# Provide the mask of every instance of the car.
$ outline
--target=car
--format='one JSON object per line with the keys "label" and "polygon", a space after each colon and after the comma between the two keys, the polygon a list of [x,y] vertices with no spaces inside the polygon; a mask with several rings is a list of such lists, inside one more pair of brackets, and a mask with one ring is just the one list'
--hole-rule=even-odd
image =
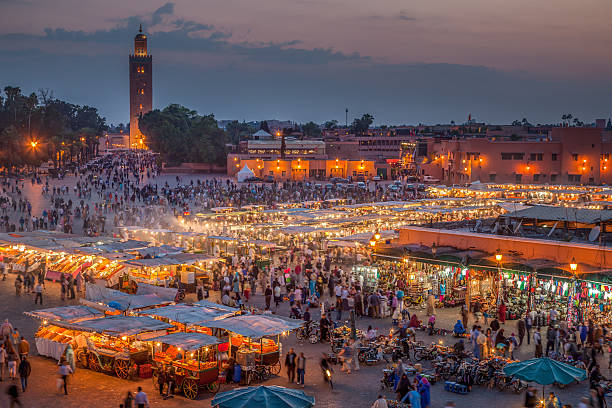
{"label": "car", "polygon": [[425,175],[423,178],[423,182],[426,183],[436,183],[440,182],[440,180],[428,175]]}
{"label": "car", "polygon": [[371,179],[374,181],[380,181],[381,179],[381,177],[379,176],[375,176]]}
{"label": "car", "polygon": [[366,182],[361,181],[356,183],[357,187],[362,189],[366,189],[367,187],[365,183]]}

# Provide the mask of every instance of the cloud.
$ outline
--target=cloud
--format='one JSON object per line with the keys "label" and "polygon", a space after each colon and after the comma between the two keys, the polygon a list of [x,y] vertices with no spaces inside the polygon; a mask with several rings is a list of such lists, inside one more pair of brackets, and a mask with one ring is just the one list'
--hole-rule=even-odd
{"label": "cloud", "polygon": [[166,3],[153,12],[151,21],[153,26],[161,23],[164,16],[166,15],[170,15],[174,14],[174,3]]}
{"label": "cloud", "polygon": [[398,19],[404,21],[415,21],[418,20],[414,17],[408,14],[406,11],[403,10],[399,12],[399,14],[395,17]]}
{"label": "cloud", "polygon": [[232,31],[215,28],[215,26],[181,18],[174,16],[174,3],[166,3],[151,13],[139,16],[130,16],[117,21],[116,25],[111,29],[88,32],[80,30],[70,30],[63,28],[46,28],[43,35],[11,33],[0,36],[0,53],[3,47],[13,49],[14,45],[7,47],[7,43],[24,42],[23,46],[34,44],[44,48],[46,43],[52,42],[58,48],[64,47],[68,52],[78,53],[79,49],[68,47],[68,43],[86,44],[90,43],[107,44],[109,53],[115,52],[114,47],[124,43],[136,33],[137,28],[142,22],[155,52],[177,52],[190,53],[190,58],[196,53],[214,53],[220,56],[242,60],[246,62],[254,62],[295,65],[316,65],[340,62],[365,62],[371,60],[366,56],[362,56],[358,53],[345,53],[335,50],[331,47],[302,48],[300,40],[257,42],[234,41]]}

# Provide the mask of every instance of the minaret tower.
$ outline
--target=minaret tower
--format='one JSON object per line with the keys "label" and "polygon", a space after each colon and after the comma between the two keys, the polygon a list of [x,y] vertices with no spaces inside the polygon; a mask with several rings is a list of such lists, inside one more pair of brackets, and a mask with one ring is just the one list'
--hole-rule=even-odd
{"label": "minaret tower", "polygon": [[139,148],[145,148],[145,141],[138,124],[141,116],[152,110],[152,56],[148,54],[147,45],[147,36],[142,33],[142,25],[140,25],[139,33],[134,37],[134,53],[129,56],[130,105],[130,147]]}

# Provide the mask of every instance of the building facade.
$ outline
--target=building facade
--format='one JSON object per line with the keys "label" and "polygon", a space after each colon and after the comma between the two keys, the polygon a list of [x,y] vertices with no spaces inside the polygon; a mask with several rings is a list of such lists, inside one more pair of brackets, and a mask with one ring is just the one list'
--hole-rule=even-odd
{"label": "building facade", "polygon": [[609,165],[612,154],[612,132],[600,128],[560,127],[551,129],[546,135],[520,140],[504,137],[471,138],[463,139],[437,139],[433,138],[426,140],[426,154],[415,158],[420,162],[422,173],[441,180],[445,184],[462,184],[476,181],[502,183],[545,184],[612,184],[612,172]]}
{"label": "building facade", "polygon": [[139,128],[139,121],[142,115],[152,110],[152,88],[152,57],[148,52],[147,36],[142,33],[142,25],[134,39],[134,53],[129,56],[130,108],[130,147],[137,148],[144,148],[145,144],[144,137]]}

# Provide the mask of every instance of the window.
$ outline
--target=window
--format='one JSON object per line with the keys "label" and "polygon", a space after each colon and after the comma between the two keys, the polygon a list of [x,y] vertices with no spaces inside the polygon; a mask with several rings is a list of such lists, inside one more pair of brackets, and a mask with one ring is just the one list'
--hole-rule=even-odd
{"label": "window", "polygon": [[141,110],[143,109],[143,105],[141,103],[139,106],[140,111]]}
{"label": "window", "polygon": [[533,177],[533,181],[536,182],[540,181],[540,174],[534,174]]}
{"label": "window", "polygon": [[353,171],[353,176],[356,177],[357,175],[357,171]]}
{"label": "window", "polygon": [[144,89],[140,89],[140,94],[143,95],[144,95]]}
{"label": "window", "polygon": [[542,161],[543,159],[543,154],[541,153],[531,153],[530,156],[530,160],[533,161]]}
{"label": "window", "polygon": [[517,183],[521,183],[522,181],[522,174],[515,174],[515,182]]}
{"label": "window", "polygon": [[504,160],[523,160],[524,158],[524,153],[503,153],[502,151],[501,155],[501,159]]}
{"label": "window", "polygon": [[552,155],[551,160],[553,161],[557,161],[558,159],[558,154],[556,153],[552,153]]}
{"label": "window", "polygon": [[489,181],[491,182],[495,182],[496,180],[496,174],[489,174]]}
{"label": "window", "polygon": [[568,182],[580,182],[581,176],[580,174],[568,174]]}
{"label": "window", "polygon": [[572,154],[571,156],[573,161],[578,161],[578,154]]}
{"label": "window", "polygon": [[551,174],[550,179],[551,182],[553,183],[557,181],[557,175],[555,174]]}

